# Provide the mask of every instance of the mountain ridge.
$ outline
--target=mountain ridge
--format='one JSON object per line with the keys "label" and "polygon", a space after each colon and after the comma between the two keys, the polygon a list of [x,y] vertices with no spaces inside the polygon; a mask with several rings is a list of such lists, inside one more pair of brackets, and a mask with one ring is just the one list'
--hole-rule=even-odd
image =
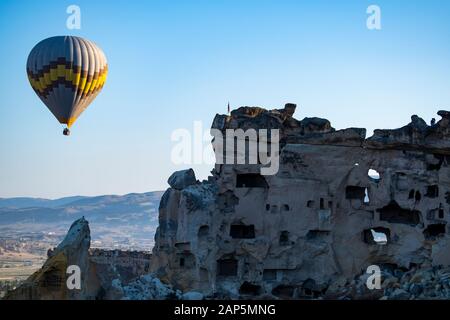
{"label": "mountain ridge", "polygon": [[62,206],[73,205],[80,201],[85,200],[90,201],[94,199],[99,199],[108,197],[113,198],[117,198],[130,196],[147,195],[155,193],[161,193],[162,196],[163,191],[149,191],[151,192],[139,193],[130,193],[122,195],[110,194],[94,196],[79,196],[81,195],[63,197],[54,199],[43,198],[39,197],[0,197],[0,208],[20,209],[33,208],[54,208]]}

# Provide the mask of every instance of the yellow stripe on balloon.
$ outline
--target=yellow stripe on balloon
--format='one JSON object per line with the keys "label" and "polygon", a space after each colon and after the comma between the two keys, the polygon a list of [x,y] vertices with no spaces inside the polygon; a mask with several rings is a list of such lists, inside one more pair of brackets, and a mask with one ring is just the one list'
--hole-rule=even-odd
{"label": "yellow stripe on balloon", "polygon": [[58,77],[57,69],[50,69],[50,80],[52,81],[56,81]]}
{"label": "yellow stripe on balloon", "polygon": [[78,86],[80,82],[81,76],[81,74],[79,73],[75,73],[73,78],[72,83],[74,86]]}
{"label": "yellow stripe on balloon", "polygon": [[57,69],[56,67],[57,73],[57,77],[60,78],[65,77],[66,72],[65,65],[66,64],[64,64],[57,65]]}
{"label": "yellow stripe on balloon", "polygon": [[106,81],[107,75],[107,66],[98,75],[97,79],[93,79],[88,82],[87,77],[82,77],[80,72],[74,73],[72,68],[66,68],[66,66],[61,64],[51,69],[45,73],[37,80],[31,75],[28,75],[29,80],[32,88],[42,93],[47,89],[52,86],[55,81],[62,79],[66,81],[71,83],[75,88],[79,88],[83,95],[88,95],[92,94],[98,90],[102,88]]}

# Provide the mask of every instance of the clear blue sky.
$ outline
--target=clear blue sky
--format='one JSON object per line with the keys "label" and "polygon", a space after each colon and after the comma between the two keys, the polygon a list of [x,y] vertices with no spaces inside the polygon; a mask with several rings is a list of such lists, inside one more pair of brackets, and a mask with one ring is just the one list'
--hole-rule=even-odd
{"label": "clear blue sky", "polygon": [[[0,197],[35,196],[52,198],[70,195],[120,194],[166,189],[168,176],[175,170],[185,168],[170,163],[171,133],[176,128],[192,129],[194,120],[200,120],[209,127],[215,113],[225,113],[227,100],[234,107],[245,105],[257,105],[269,108],[282,106],[287,102],[298,103],[297,118],[316,116],[329,118],[335,128],[366,127],[370,132],[375,128],[394,128],[408,123],[412,114],[417,114],[429,121],[438,109],[450,109],[450,1],[266,1],[218,0],[192,1],[12,1],[2,0],[0,7]],[[66,34],[82,36],[97,43],[105,51],[109,64],[109,77],[102,92],[74,126],[70,138],[63,137],[61,126],[37,97],[29,85],[25,70],[28,53],[36,43],[47,37]],[[366,28],[366,9],[371,3],[381,6],[382,30],[372,32]],[[66,29],[66,9],[71,3],[81,6],[82,28],[74,31]],[[212,166],[194,166],[200,178],[205,178]]]}

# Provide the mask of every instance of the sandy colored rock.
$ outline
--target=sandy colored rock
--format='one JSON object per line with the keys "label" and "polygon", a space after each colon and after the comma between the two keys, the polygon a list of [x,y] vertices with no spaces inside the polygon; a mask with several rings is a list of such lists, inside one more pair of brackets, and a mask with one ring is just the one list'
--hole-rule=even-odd
{"label": "sandy colored rock", "polygon": [[[448,266],[448,222],[450,211],[450,130],[447,112],[439,111],[441,119],[431,126],[417,116],[412,116],[411,123],[399,129],[389,130],[376,130],[373,136],[366,139],[366,130],[362,128],[334,129],[327,119],[307,117],[300,121],[293,118],[296,105],[288,104],[284,109],[266,110],[259,107],[243,107],[232,111],[230,115],[216,115],[211,126],[224,132],[228,129],[278,129],[280,133],[280,167],[277,174],[266,176],[260,174],[260,165],[216,164],[208,181],[179,190],[168,188],[160,209],[160,225],[156,235],[151,270],[181,291],[197,291],[215,297],[255,297],[302,298],[327,296],[331,297],[378,298],[394,294],[394,298],[406,298],[411,294],[403,288],[408,283],[400,281],[405,271],[424,266]],[[345,283],[364,273],[371,264],[394,270],[385,293],[367,292],[361,284],[349,291],[335,283]],[[375,239],[373,233],[385,236],[385,242]]]}

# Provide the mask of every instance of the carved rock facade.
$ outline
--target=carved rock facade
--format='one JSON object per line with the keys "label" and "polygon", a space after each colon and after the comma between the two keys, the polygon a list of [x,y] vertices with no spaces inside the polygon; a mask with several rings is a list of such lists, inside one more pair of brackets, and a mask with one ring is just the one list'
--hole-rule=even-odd
{"label": "carved rock facade", "polygon": [[300,121],[292,117],[296,106],[288,103],[284,109],[268,111],[258,107],[242,107],[227,115],[216,115],[212,127],[225,133],[226,129],[278,129],[280,133],[280,166],[277,174],[264,176],[260,174],[260,165],[216,164],[208,181],[196,182],[194,178],[182,188],[168,188],[160,202],[159,225],[155,238],[151,268],[162,280],[183,291],[198,291],[214,297],[278,297],[283,298],[332,297],[371,265],[406,271],[412,268],[438,268],[450,265],[450,239],[448,223],[450,216],[450,112],[440,111],[441,120],[431,126],[415,115],[410,124],[396,130],[376,130],[372,137],[365,139],[366,130],[361,128],[335,130],[327,119],[307,118]]}

